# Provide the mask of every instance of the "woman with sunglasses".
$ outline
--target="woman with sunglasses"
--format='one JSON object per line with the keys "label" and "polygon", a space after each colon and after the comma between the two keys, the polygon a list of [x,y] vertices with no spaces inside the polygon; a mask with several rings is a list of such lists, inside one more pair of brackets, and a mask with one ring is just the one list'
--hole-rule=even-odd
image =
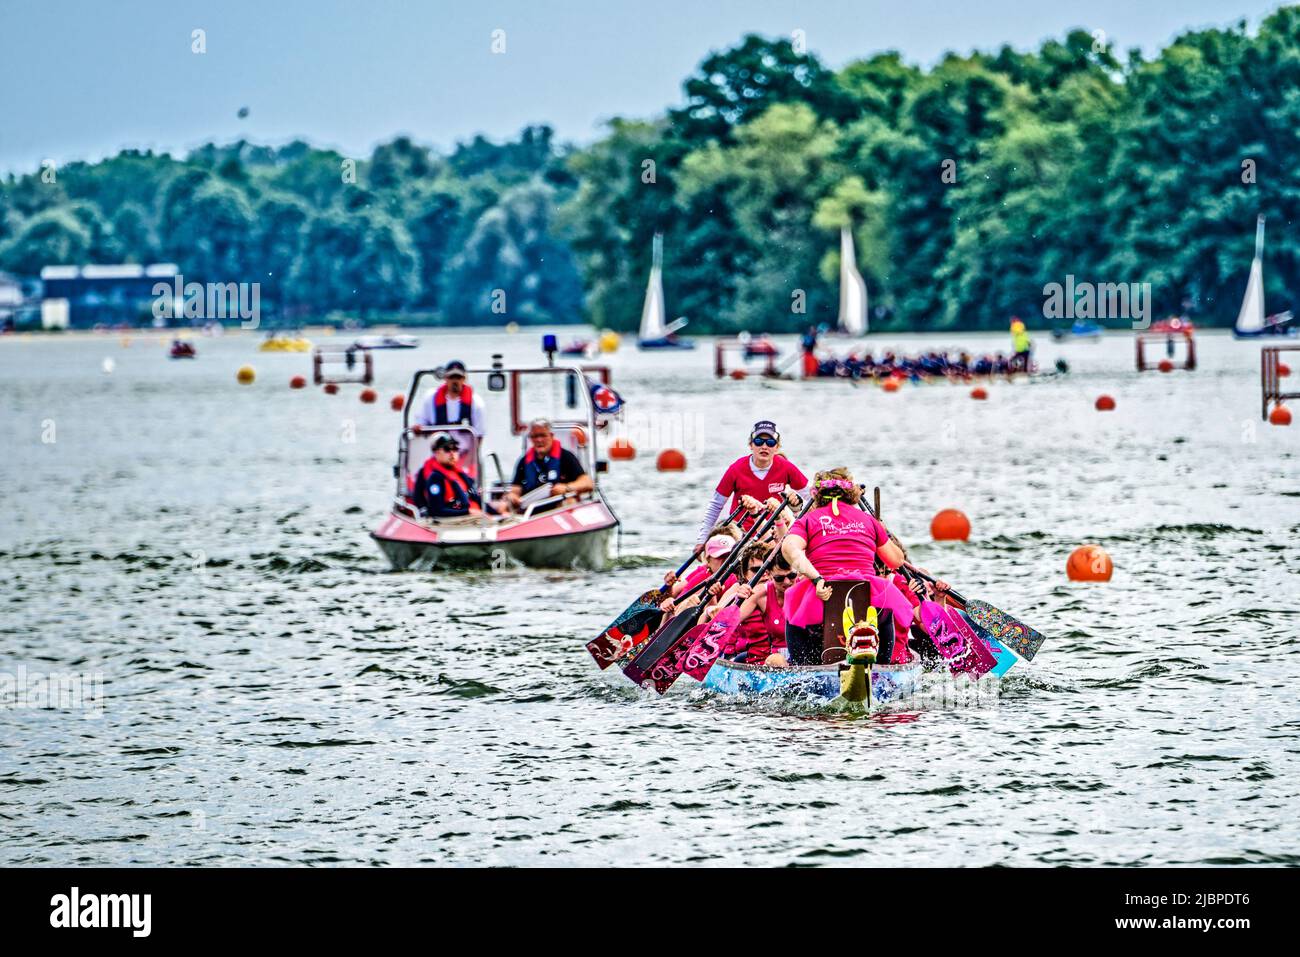
{"label": "woman with sunglasses", "polygon": [[734,637],[732,646],[726,650],[727,657],[753,664],[768,664],[785,667],[785,614],[783,604],[785,594],[798,577],[798,573],[792,570],[783,555],[778,555],[765,576],[751,589],[747,583],[764,563],[770,553],[770,546],[752,545],[747,548],[744,558],[744,579],[718,601],[720,606],[726,605],[734,595],[743,599],[739,609],[741,620]]}
{"label": "woman with sunglasses", "polygon": [[807,487],[807,478],[780,453],[780,436],[773,422],[762,419],[752,427],[749,444],[749,454],[734,461],[723,475],[708,506],[697,537],[696,552],[701,551],[709,533],[730,498],[732,502],[727,511],[734,510],[737,504],[743,504],[748,510],[741,518],[741,525],[747,530],[753,523],[756,515],[764,506],[777,504],[779,495],[790,495],[790,490],[797,492]]}

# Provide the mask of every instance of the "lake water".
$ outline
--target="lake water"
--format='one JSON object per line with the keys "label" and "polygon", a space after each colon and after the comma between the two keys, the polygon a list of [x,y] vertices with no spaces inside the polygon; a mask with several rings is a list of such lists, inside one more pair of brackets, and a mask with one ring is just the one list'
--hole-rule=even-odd
{"label": "lake water", "polygon": [[[253,336],[198,339],[199,359],[172,363],[156,336],[0,339],[3,607],[0,670],[11,690],[0,718],[0,864],[492,864],[1023,865],[1300,863],[1300,615],[1299,611],[1300,431],[1259,420],[1259,346],[1202,333],[1198,371],[1136,374],[1131,337],[1039,346],[1043,367],[1064,355],[1070,375],[1030,384],[992,383],[988,402],[972,402],[964,386],[907,386],[894,395],[840,381],[802,383],[714,380],[708,344],[690,355],[652,355],[625,348],[608,358],[640,455],[612,465],[605,488],[624,525],[617,559],[605,573],[513,570],[464,574],[392,573],[368,535],[388,503],[398,417],[386,404],[415,370],[454,358],[535,360],[535,334],[427,333],[418,351],[377,353],[379,404],[286,387],[291,374],[311,375],[308,355],[258,353]],[[807,471],[844,463],[883,494],[883,517],[917,560],[964,592],[1015,612],[1050,637],[1037,658],[988,688],[933,678],[910,710],[846,716],[798,704],[715,698],[686,679],[661,699],[595,668],[582,644],[686,553],[709,492],[759,417],[777,421],[788,456]],[[1103,544],[1117,568],[1109,584],[1067,582],[1065,559],[1082,542]],[[871,337],[873,346],[1006,348],[1005,336]],[[974,524],[969,543],[931,544],[928,520],[942,507],[962,508]],[[40,708],[42,676],[83,675],[82,698]],[[684,447],[687,473],[657,473],[653,444]],[[254,386],[235,384],[242,363],[258,369]],[[1118,400],[1115,412],[1093,411],[1102,392]]]}

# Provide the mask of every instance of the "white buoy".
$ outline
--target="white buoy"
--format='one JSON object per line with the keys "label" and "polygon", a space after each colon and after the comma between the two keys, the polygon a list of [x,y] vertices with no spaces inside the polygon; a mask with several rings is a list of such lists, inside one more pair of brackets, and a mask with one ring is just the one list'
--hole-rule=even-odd
{"label": "white buoy", "polygon": [[105,357],[102,362],[102,369],[105,374],[112,374],[115,368],[115,360],[110,357]]}

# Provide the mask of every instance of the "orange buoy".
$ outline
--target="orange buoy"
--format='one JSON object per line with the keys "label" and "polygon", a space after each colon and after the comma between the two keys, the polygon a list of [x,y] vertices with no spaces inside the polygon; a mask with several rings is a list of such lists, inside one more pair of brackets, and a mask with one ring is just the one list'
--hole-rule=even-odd
{"label": "orange buoy", "polygon": [[1284,363],[1279,363],[1277,367],[1277,372],[1279,377],[1288,377],[1291,373],[1290,367]]}
{"label": "orange buoy", "polygon": [[1113,397],[1106,395],[1100,395],[1095,402],[1095,408],[1099,411],[1109,411],[1116,409],[1116,402]]}
{"label": "orange buoy", "polygon": [[673,471],[684,471],[686,467],[686,460],[684,455],[680,450],[668,448],[662,450],[657,457],[656,464],[657,469],[662,472]]}
{"label": "orange buoy", "polygon": [[396,394],[390,400],[390,408],[394,411],[402,411],[405,405],[405,396],[401,394]]}
{"label": "orange buoy", "polygon": [[1173,371],[1174,367],[1172,362],[1168,359],[1163,359],[1159,362],[1158,366],[1159,372],[1166,373]]}
{"label": "orange buoy", "polygon": [[609,450],[609,457],[614,460],[630,460],[635,458],[636,453],[635,449],[626,438],[616,438],[610,443]]}
{"label": "orange buoy", "polygon": [[1274,425],[1281,426],[1289,426],[1292,421],[1292,413],[1285,405],[1277,404],[1271,411],[1269,415],[1269,422]]}
{"label": "orange buoy", "polygon": [[966,541],[969,537],[971,529],[970,521],[964,513],[955,509],[943,509],[932,518],[931,529],[932,538],[936,541],[944,541],[955,540]]}
{"label": "orange buoy", "polygon": [[338,394],[339,389],[336,383],[331,382],[324,384],[323,389],[324,393],[330,395]]}
{"label": "orange buoy", "polygon": [[891,377],[884,380],[881,386],[885,392],[897,392],[899,388],[899,381],[896,379]]}
{"label": "orange buoy", "polygon": [[1090,581],[1105,582],[1111,579],[1113,571],[1113,564],[1109,555],[1100,545],[1087,544],[1074,549],[1067,561],[1067,575],[1071,581]]}
{"label": "orange buoy", "polygon": [[575,426],[572,430],[576,445],[580,448],[585,448],[587,444],[587,436],[585,430],[580,427]]}
{"label": "orange buoy", "polygon": [[374,403],[377,399],[377,394],[375,390],[368,388],[361,390],[359,397],[362,402],[368,404]]}
{"label": "orange buoy", "polygon": [[300,375],[294,375],[290,381],[290,388],[295,389],[301,389],[305,387],[306,383],[306,378]]}
{"label": "orange buoy", "polygon": [[255,380],[255,370],[250,365],[246,365],[239,368],[236,375],[237,382],[244,385],[252,384]]}
{"label": "orange buoy", "polygon": [[988,396],[987,390],[982,387],[976,387],[970,391],[970,397],[975,400],[987,400]]}
{"label": "orange buoy", "polygon": [[733,380],[743,380],[747,378],[747,372],[743,369],[734,369],[729,374]]}

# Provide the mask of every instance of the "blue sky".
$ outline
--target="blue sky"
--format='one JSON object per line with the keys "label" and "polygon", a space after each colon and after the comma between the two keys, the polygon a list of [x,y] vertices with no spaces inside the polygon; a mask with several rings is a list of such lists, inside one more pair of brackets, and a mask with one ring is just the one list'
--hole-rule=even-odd
{"label": "blue sky", "polygon": [[[645,0],[346,0],[82,0],[0,0],[0,172],[35,170],[42,160],[94,159],[126,147],[183,151],[210,140],[225,142],[241,137],[276,144],[298,137],[357,156],[401,132],[442,149],[478,133],[504,139],[529,122],[549,122],[566,141],[589,142],[610,116],[651,116],[680,101],[682,80],[709,50],[726,47],[748,31],[781,37],[803,29],[809,49],[833,67],[884,49],[899,49],[909,61],[928,65],[948,50],[994,49],[1005,42],[1027,49],[1074,26],[1104,31],[1122,52],[1135,45],[1151,54],[1184,29],[1247,20],[1253,28],[1277,0],[913,0]],[[191,33],[206,30],[206,54],[191,52]],[[491,53],[491,34],[505,30],[506,53]]]}

